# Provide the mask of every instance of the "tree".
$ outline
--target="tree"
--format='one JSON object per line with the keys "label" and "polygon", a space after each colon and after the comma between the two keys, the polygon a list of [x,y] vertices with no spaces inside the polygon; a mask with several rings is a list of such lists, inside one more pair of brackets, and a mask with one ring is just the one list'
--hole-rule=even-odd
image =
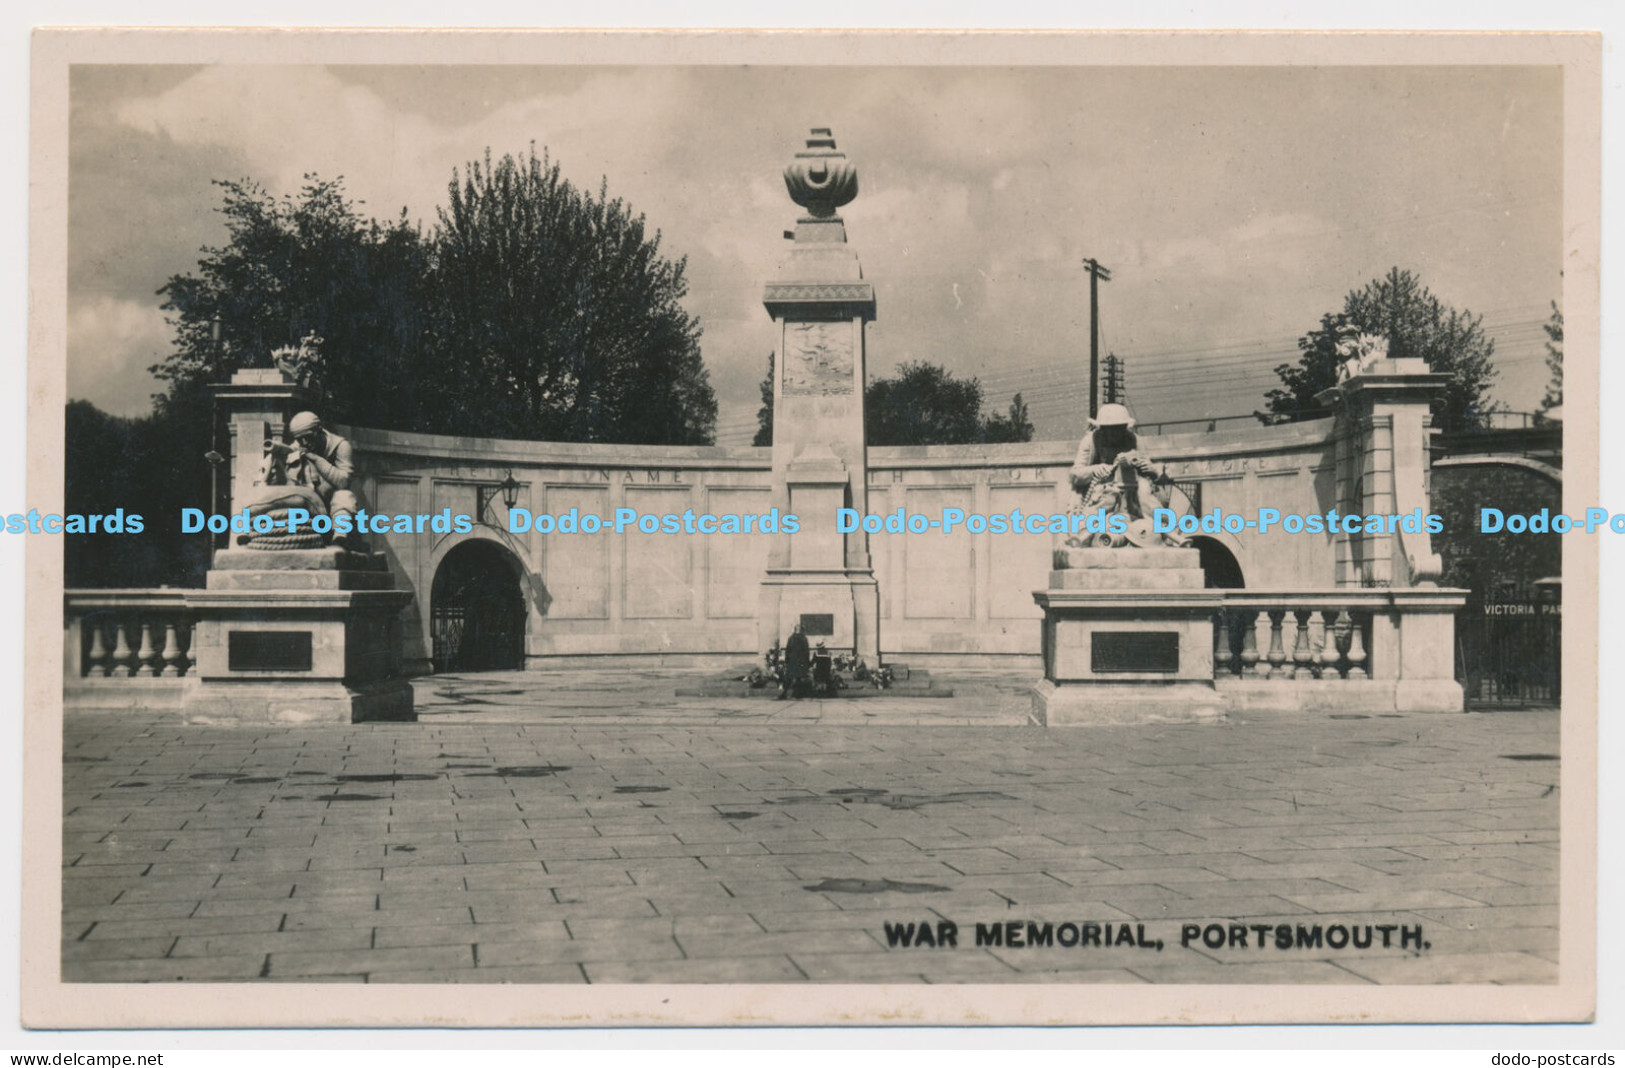
{"label": "tree", "polygon": [[298,195],[276,198],[251,182],[219,182],[229,239],[222,248],[204,248],[197,275],[176,275],[159,291],[175,331],[174,351],[152,372],[169,386],[160,408],[193,409],[204,386],[225,381],[239,367],[271,366],[274,351],[293,357],[285,367],[316,393],[327,419],[400,429],[431,430],[429,412],[438,402],[430,356],[426,353],[429,256],[420,232],[403,217],[388,225],[364,219],[344,194],[342,179],[325,180],[309,175]]}
{"label": "tree", "polygon": [[717,406],[699,350],[700,327],[683,309],[685,259],[667,260],[659,252],[660,234],[647,235],[644,221],[601,186],[596,195],[577,191],[545,156],[538,159],[533,148],[526,158],[469,163],[460,178],[454,174],[434,239],[435,348],[450,366],[443,386],[454,408],[479,422],[466,424],[463,432],[564,441],[704,445],[713,440]]}
{"label": "tree", "polygon": [[983,421],[980,439],[983,443],[1011,443],[1031,441],[1034,430],[1029,418],[1027,406],[1019,392],[1013,396],[1007,415],[1001,416],[996,414],[986,417]]}
{"label": "tree", "polygon": [[71,587],[200,586],[210,558],[207,534],[181,535],[177,521],[182,508],[208,505],[211,474],[198,441],[186,422],[163,413],[135,420],[106,414],[87,401],[72,401],[65,408],[65,514],[106,514],[118,509],[143,516],[146,525],[140,536],[112,533],[64,534],[64,585]]}
{"label": "tree", "polygon": [[983,396],[978,379],[959,380],[939,366],[919,361],[900,364],[894,377],[873,379],[865,390],[865,419],[867,440],[870,445],[920,445],[984,443],[1031,440],[1033,429],[1019,394],[1014,398],[1007,416],[981,416]]}
{"label": "tree", "polygon": [[308,176],[298,195],[276,198],[250,182],[221,183],[229,241],[205,250],[196,274],[174,276],[160,292],[176,333],[174,352],[153,372],[169,385],[162,404],[190,410],[206,384],[223,381],[237,368],[277,362],[318,393],[323,416],[338,422],[438,433],[584,442],[705,444],[714,436],[716,404],[699,351],[700,327],[683,309],[685,262],[661,257],[658,238],[619,199],[579,192],[533,149],[525,159],[474,162],[454,173],[434,231],[426,236],[403,215],[388,225],[365,218],[344,193],[342,181]]}
{"label": "tree", "polygon": [[1487,394],[1496,373],[1492,360],[1495,344],[1484,334],[1481,316],[1449,308],[1432,295],[1413,274],[1395,267],[1385,276],[1347,294],[1341,314],[1323,314],[1319,327],[1299,339],[1300,359],[1296,367],[1284,363],[1275,369],[1285,388],[1269,390],[1266,399],[1268,411],[1257,414],[1266,423],[1292,422],[1325,414],[1314,396],[1336,384],[1338,329],[1348,323],[1361,332],[1388,338],[1390,358],[1422,358],[1432,371],[1453,376],[1433,405],[1433,424],[1448,431],[1483,426],[1494,407]]}
{"label": "tree", "polygon": [[[109,501],[137,500],[158,516],[208,500],[209,469],[202,456],[216,444],[211,387],[243,367],[279,365],[316,393],[319,411],[329,421],[412,431],[552,440],[701,445],[712,441],[717,407],[698,348],[699,326],[682,310],[684,262],[662,258],[658,241],[620,200],[580,193],[532,151],[527,159],[472,164],[451,182],[448,204],[430,235],[402,215],[387,224],[366,217],[338,180],[308,175],[298,193],[277,197],[251,181],[220,182],[226,242],[203,249],[195,272],[173,276],[158,292],[174,334],[172,352],[151,370],[163,387],[147,420],[117,420],[84,403],[68,409],[67,474],[70,500],[91,500],[82,511],[105,511]],[[153,560],[106,536],[70,539],[67,546],[69,581],[102,584],[195,583],[208,554],[204,539],[164,542],[165,523],[142,541],[163,549]]]}
{"label": "tree", "polygon": [[941,367],[921,361],[899,364],[895,377],[874,379],[867,385],[865,397],[866,437],[869,445],[917,445],[970,443],[978,440],[980,430],[981,388],[978,380],[957,380]]}
{"label": "tree", "polygon": [[1526,590],[1535,580],[1562,574],[1562,534],[1547,532],[1480,532],[1479,525],[1480,509],[1489,501],[1508,514],[1534,515],[1544,508],[1555,514],[1562,510],[1561,485],[1528,469],[1506,466],[1434,467],[1431,506],[1444,522],[1433,543],[1445,566],[1440,585],[1473,590],[1475,599],[1488,597],[1503,587]]}
{"label": "tree", "polygon": [[1563,356],[1564,324],[1563,315],[1556,302],[1551,301],[1552,312],[1549,319],[1542,327],[1547,336],[1545,361],[1550,373],[1550,380],[1537,412],[1537,418],[1543,418],[1551,409],[1561,407],[1563,403]]}
{"label": "tree", "polygon": [[758,427],[751,443],[755,446],[771,446],[773,439],[774,411],[774,387],[775,353],[769,352],[767,359],[767,369],[766,374],[760,386],[761,406],[757,413]]}

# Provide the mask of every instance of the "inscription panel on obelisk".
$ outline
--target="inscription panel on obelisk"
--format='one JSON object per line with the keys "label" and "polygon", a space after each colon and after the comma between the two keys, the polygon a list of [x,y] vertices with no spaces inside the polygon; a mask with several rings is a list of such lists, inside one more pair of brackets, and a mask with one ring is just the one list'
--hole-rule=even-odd
{"label": "inscription panel on obelisk", "polygon": [[848,321],[792,321],[785,324],[785,371],[782,392],[788,396],[826,396],[854,393],[853,373],[855,352],[852,323]]}

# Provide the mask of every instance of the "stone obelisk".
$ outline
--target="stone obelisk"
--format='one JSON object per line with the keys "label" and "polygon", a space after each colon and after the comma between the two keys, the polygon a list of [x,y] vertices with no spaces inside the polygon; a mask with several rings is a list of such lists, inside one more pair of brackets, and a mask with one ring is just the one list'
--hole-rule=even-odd
{"label": "stone obelisk", "polygon": [[865,533],[838,533],[837,510],[846,506],[866,513],[866,451],[864,422],[865,326],[875,315],[874,289],[864,278],[856,252],[849,246],[839,210],[858,195],[857,169],[837,147],[829,129],[816,128],[783,173],[791,200],[805,209],[775,278],[765,286],[764,303],[777,328],[774,384],[773,505],[799,518],[799,531],[775,534],[760,592],[758,645],[764,648],[785,638],[796,623],[802,623],[811,642],[823,641],[834,652],[853,650],[871,665],[878,664],[878,594]]}

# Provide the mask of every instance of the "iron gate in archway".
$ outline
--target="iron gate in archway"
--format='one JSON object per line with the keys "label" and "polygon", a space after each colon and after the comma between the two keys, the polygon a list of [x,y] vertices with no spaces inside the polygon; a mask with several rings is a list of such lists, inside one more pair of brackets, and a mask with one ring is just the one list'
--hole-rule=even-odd
{"label": "iron gate in archway", "polygon": [[433,669],[436,673],[515,669],[524,667],[525,606],[515,565],[504,550],[487,542],[471,541],[455,547],[438,566],[431,592],[431,628]]}
{"label": "iron gate in archway", "polygon": [[1469,599],[1458,619],[1458,669],[1469,706],[1496,707],[1560,704],[1561,695],[1561,586],[1554,583],[1537,583],[1527,588],[1507,589]]}

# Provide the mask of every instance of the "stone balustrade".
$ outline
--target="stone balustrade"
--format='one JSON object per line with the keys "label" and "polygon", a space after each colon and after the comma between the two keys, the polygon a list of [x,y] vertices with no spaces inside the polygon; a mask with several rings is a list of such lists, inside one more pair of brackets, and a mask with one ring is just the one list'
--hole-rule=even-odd
{"label": "stone balustrade", "polygon": [[77,708],[166,707],[179,704],[184,683],[192,675],[195,663],[192,647],[194,615],[185,602],[190,590],[148,589],[68,590],[64,600],[64,665],[66,705]]}
{"label": "stone balustrade", "polygon": [[1215,678],[1242,677],[1282,681],[1292,679],[1361,680],[1370,679],[1369,651],[1372,616],[1369,611],[1338,606],[1316,607],[1265,605],[1257,607],[1228,606],[1218,611],[1214,624],[1215,646]]}
{"label": "stone balustrade", "polygon": [[1454,616],[1464,603],[1466,591],[1428,588],[1270,589],[1225,590],[1213,621],[1215,683],[1238,699],[1238,707],[1327,708],[1354,710],[1459,710],[1462,706],[1460,688],[1454,677]]}
{"label": "stone balustrade", "polygon": [[[1219,595],[1221,606],[1213,616],[1214,681],[1220,691],[1233,697],[1237,709],[1380,711],[1452,710],[1461,708],[1461,689],[1454,677],[1454,615],[1464,603],[1465,591],[1425,588],[1351,589],[1258,589],[1190,591],[1190,595]],[[196,665],[192,650],[194,615],[183,589],[71,590],[65,594],[64,691],[68,708],[177,708]]]}

